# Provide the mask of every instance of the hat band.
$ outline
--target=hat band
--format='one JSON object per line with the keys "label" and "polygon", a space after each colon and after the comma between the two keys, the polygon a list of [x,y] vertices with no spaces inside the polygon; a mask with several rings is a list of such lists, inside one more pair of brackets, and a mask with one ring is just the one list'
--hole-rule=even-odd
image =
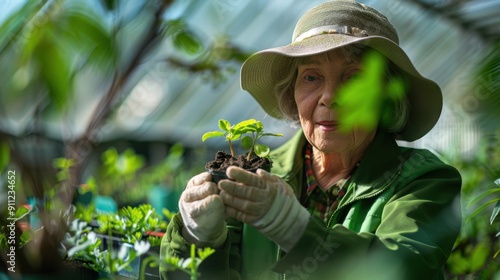
{"label": "hat band", "polygon": [[367,31],[356,27],[345,26],[333,25],[328,25],[326,26],[322,26],[311,29],[303,33],[294,40],[294,43],[302,41],[305,39],[315,36],[325,34],[342,34],[351,36],[362,37],[370,36]]}

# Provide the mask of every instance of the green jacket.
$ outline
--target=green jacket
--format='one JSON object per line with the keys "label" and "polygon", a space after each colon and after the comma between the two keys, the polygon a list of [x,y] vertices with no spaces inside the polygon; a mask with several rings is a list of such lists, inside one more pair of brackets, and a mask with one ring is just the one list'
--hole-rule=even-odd
{"label": "green jacket", "polygon": [[[443,163],[430,152],[426,150],[398,147],[393,138],[384,133],[378,133],[360,161],[358,168],[346,184],[347,192],[326,226],[319,218],[311,217],[304,233],[291,251],[286,254],[282,253],[276,245],[252,227],[228,220],[229,237],[224,245],[205,261],[199,269],[203,279],[393,279],[444,279],[442,268],[449,255],[460,229],[460,194],[461,178],[456,169]],[[306,143],[304,133],[300,132],[272,153],[273,165],[271,172],[281,177],[292,186],[299,198],[304,186],[303,169],[303,148]],[[169,256],[188,257],[189,246],[180,234],[183,224],[178,214],[171,222],[162,242],[161,257]],[[180,279],[181,275],[177,272],[168,279]]]}

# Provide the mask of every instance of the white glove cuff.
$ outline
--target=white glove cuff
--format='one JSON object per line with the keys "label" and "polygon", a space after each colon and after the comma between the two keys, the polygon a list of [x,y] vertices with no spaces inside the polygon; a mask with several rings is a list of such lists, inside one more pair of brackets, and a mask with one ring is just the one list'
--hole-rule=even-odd
{"label": "white glove cuff", "polygon": [[[261,232],[267,236],[281,247],[286,252],[290,251],[300,238],[305,230],[309,221],[310,215],[308,211],[294,198],[277,195],[270,209],[268,214],[275,213],[277,212],[277,215],[266,215],[260,220],[255,223],[255,227]],[[277,217],[274,220],[266,221],[269,216]]]}
{"label": "white glove cuff", "polygon": [[225,223],[222,228],[220,233],[209,240],[203,240],[197,237],[197,235],[192,232],[188,226],[184,226],[182,231],[182,235],[187,242],[195,244],[198,247],[207,247],[216,248],[222,245],[225,241],[227,237],[227,228]]}

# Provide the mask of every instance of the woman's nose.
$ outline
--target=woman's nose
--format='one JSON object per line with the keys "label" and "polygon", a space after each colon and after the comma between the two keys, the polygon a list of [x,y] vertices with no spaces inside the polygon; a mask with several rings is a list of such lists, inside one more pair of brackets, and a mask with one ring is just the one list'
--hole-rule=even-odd
{"label": "woman's nose", "polygon": [[321,106],[331,107],[334,102],[334,98],[336,94],[339,84],[339,82],[332,81],[328,83],[327,83],[324,88],[323,87],[319,102]]}

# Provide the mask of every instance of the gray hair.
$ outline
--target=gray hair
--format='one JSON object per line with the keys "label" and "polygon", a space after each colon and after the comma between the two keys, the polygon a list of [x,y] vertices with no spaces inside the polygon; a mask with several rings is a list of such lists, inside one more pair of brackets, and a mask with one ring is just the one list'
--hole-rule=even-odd
{"label": "gray hair", "polygon": [[[299,121],[298,109],[294,97],[294,89],[297,76],[297,71],[298,67],[310,58],[306,56],[304,57],[289,58],[287,68],[291,70],[275,85],[274,92],[278,98],[278,103],[279,109],[285,119],[298,123]],[[388,132],[396,134],[402,130],[406,126],[408,119],[410,107],[405,93],[403,97],[384,105],[383,110],[389,110],[387,119],[381,120],[379,126]],[[373,50],[365,45],[357,44],[353,44],[334,50],[340,52],[350,59],[357,61],[361,60],[362,56],[369,50]],[[400,69],[389,60],[386,72],[386,80],[394,77],[399,78],[407,85],[407,80]],[[331,60],[331,52],[327,52],[328,59]]]}

